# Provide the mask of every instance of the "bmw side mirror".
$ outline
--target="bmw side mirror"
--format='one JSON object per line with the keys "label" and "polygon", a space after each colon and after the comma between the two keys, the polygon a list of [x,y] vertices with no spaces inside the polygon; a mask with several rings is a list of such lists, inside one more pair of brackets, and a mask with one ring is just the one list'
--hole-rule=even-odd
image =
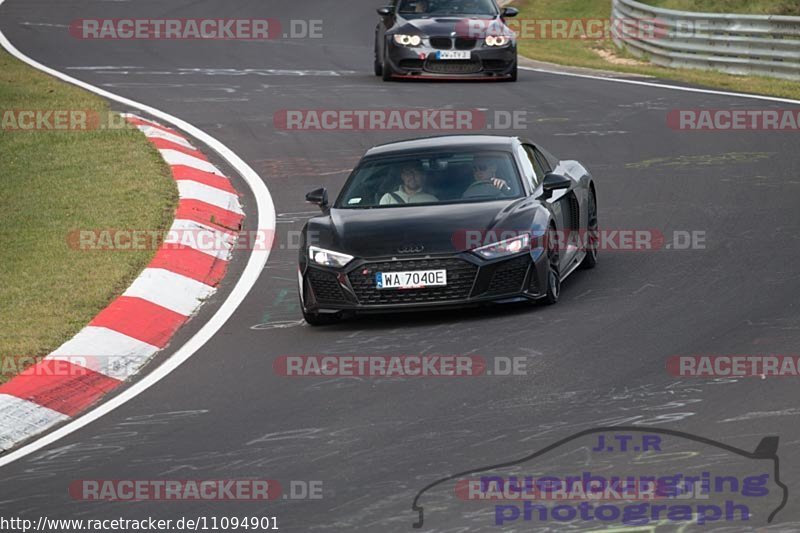
{"label": "bmw side mirror", "polygon": [[392,16],[393,12],[393,8],[389,6],[390,7],[382,7],[377,9],[377,13],[381,16],[384,17],[388,17]]}
{"label": "bmw side mirror", "polygon": [[502,13],[501,12],[502,17],[507,17],[509,18],[514,17],[518,15],[519,11],[517,8],[511,7],[507,7],[503,8]]}
{"label": "bmw side mirror", "polygon": [[571,188],[570,187],[572,183],[570,179],[558,174],[548,173],[545,177],[542,184],[543,191],[539,198],[548,199],[552,196],[554,191]]}
{"label": "bmw side mirror", "polygon": [[317,205],[323,210],[328,207],[328,196],[326,188],[323,187],[312,191],[307,193],[305,197],[306,202]]}

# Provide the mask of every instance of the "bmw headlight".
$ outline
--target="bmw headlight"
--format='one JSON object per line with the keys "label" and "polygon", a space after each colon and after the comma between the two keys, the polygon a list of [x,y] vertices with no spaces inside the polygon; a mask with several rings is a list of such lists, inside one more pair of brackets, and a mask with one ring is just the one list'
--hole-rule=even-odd
{"label": "bmw headlight", "polygon": [[421,37],[417,35],[395,34],[394,39],[395,43],[404,46],[415,47],[420,45],[422,41]]}
{"label": "bmw headlight", "polygon": [[531,242],[531,238],[529,232],[525,234],[488,245],[474,249],[473,252],[486,259],[493,259],[530,250]]}
{"label": "bmw headlight", "polygon": [[496,47],[505,46],[510,41],[509,37],[501,35],[496,36],[494,35],[488,35],[485,39],[486,44],[491,47]]}
{"label": "bmw headlight", "polygon": [[343,267],[349,263],[353,258],[353,256],[328,250],[314,246],[309,246],[308,255],[311,261],[320,265],[332,267]]}

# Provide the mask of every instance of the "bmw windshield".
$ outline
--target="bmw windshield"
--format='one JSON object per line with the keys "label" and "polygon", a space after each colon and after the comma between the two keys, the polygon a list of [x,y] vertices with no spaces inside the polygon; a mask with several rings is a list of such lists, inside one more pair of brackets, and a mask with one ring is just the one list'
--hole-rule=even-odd
{"label": "bmw windshield", "polygon": [[344,209],[401,207],[411,205],[428,205],[479,202],[521,197],[524,192],[514,161],[510,153],[495,151],[472,151],[468,152],[442,153],[366,159],[354,170],[337,200],[335,207]]}
{"label": "bmw windshield", "polygon": [[401,0],[398,10],[399,14],[406,18],[434,16],[463,16],[467,15],[476,16],[489,16],[493,17],[499,14],[493,0]]}

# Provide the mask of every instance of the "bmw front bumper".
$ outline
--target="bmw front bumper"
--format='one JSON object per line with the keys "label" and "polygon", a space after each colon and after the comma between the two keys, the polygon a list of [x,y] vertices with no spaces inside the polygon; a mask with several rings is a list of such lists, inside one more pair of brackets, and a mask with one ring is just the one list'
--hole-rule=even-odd
{"label": "bmw front bumper", "polygon": [[474,79],[501,79],[510,78],[516,65],[517,57],[516,44],[512,42],[502,47],[477,46],[460,51],[470,51],[470,59],[439,59],[436,52],[459,50],[458,48],[437,49],[430,45],[430,40],[426,39],[419,47],[406,47],[390,41],[387,47],[387,59],[394,78],[403,78]]}

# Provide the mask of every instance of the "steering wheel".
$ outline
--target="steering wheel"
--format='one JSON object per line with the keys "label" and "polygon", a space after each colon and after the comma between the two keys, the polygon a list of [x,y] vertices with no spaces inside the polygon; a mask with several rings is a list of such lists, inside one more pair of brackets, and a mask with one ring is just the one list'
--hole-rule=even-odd
{"label": "steering wheel", "polygon": [[501,195],[501,191],[490,182],[486,181],[479,181],[477,182],[473,182],[465,191],[462,195],[462,198],[489,197],[496,197]]}

